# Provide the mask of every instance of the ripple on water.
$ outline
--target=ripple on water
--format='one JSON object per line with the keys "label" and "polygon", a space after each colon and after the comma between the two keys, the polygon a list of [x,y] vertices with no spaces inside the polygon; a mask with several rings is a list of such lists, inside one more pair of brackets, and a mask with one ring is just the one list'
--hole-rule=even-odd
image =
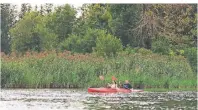
{"label": "ripple on water", "polygon": [[66,89],[18,89],[14,90],[2,90],[0,94],[1,96],[0,110],[46,110],[44,109],[50,110],[66,110],[64,109],[73,110],[101,110],[108,109],[108,110],[112,109],[116,110],[125,109],[179,109],[184,109],[193,110],[197,108],[197,93],[195,92],[144,92],[140,93],[120,94],[122,93],[116,94],[89,94],[85,91],[87,90],[82,90],[74,89],[76,90]]}

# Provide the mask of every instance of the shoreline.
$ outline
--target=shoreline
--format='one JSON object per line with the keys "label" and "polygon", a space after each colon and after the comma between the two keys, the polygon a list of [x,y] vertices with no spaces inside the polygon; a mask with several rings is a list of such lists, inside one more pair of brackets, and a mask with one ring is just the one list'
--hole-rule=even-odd
{"label": "shoreline", "polygon": [[[144,90],[144,92],[178,92],[176,91],[181,92],[190,91],[194,92],[198,92],[198,89],[196,88],[168,88],[170,89],[162,88],[147,88],[143,89],[139,89],[140,90]],[[1,88],[1,90],[12,90],[16,89],[16,90],[20,89],[24,90],[22,89],[28,89],[37,90],[48,89],[54,90],[58,89],[56,90],[63,89],[78,90],[87,90],[87,88]],[[135,88],[133,89],[137,89],[138,88]]]}

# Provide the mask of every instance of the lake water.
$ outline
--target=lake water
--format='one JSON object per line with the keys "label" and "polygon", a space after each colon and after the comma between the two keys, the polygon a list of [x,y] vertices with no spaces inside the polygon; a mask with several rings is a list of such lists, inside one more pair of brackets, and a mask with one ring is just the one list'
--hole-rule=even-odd
{"label": "lake water", "polygon": [[0,106],[0,110],[126,110],[130,109],[137,110],[141,109],[142,110],[156,110],[154,109],[161,110],[176,110],[174,109],[181,110],[197,110],[197,92],[148,92],[136,93],[120,94],[122,93],[114,94],[91,94],[87,93],[87,90],[73,89],[2,89],[0,94],[1,96]]}

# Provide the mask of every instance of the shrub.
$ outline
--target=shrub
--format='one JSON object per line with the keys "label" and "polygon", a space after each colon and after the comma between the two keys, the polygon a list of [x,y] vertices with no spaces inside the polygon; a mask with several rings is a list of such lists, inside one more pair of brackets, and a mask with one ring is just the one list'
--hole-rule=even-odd
{"label": "shrub", "polygon": [[152,51],[144,48],[140,48],[140,50],[139,48],[137,52],[142,54],[143,55],[153,54],[152,53]]}
{"label": "shrub", "polygon": [[160,53],[166,55],[169,53],[170,46],[168,45],[170,44],[169,40],[164,37],[160,37],[155,39],[152,41],[152,51],[155,53]]}
{"label": "shrub", "polygon": [[133,48],[129,45],[127,45],[127,47],[123,50],[128,54],[133,54],[137,52],[137,49]]}
{"label": "shrub", "polygon": [[195,47],[191,47],[193,48],[186,48],[184,51],[184,56],[187,57],[188,60],[190,64],[192,69],[194,72],[195,73],[197,73],[197,48]]}
{"label": "shrub", "polygon": [[96,44],[96,48],[95,49],[97,50],[95,50],[98,55],[106,56],[109,57],[116,56],[117,52],[121,51],[122,49],[122,44],[120,40],[121,39],[118,39],[115,37],[109,34],[105,35],[105,34],[97,38]]}
{"label": "shrub", "polygon": [[92,48],[96,47],[96,40],[99,36],[103,36],[107,34],[105,34],[106,32],[106,31],[98,29],[94,29],[88,28],[90,29],[86,30],[86,32],[84,36],[80,36],[74,35],[75,34],[69,35],[69,36],[66,40],[61,43],[61,50],[65,50],[64,49],[75,52],[82,53],[91,53],[93,51]]}

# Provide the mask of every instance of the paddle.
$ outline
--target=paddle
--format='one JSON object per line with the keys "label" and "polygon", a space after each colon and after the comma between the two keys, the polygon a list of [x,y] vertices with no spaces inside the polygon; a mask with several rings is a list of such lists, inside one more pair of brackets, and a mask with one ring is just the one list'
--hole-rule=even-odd
{"label": "paddle", "polygon": [[[112,76],[112,80],[115,81],[118,79],[114,76]],[[116,85],[116,89],[120,89],[117,87],[117,82]]]}
{"label": "paddle", "polygon": [[118,79],[114,76],[112,76],[112,80],[114,81]]}

